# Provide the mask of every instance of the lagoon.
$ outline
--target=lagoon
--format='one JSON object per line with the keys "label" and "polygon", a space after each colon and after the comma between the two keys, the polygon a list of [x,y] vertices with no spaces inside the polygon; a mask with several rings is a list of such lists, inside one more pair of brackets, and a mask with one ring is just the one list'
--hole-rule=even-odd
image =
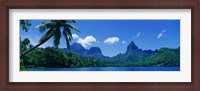
{"label": "lagoon", "polygon": [[23,70],[26,71],[180,71],[180,67],[179,66],[167,67],[169,66],[165,67],[160,67],[156,66],[150,67],[137,67],[133,66],[135,67],[89,67],[73,68],[27,68]]}

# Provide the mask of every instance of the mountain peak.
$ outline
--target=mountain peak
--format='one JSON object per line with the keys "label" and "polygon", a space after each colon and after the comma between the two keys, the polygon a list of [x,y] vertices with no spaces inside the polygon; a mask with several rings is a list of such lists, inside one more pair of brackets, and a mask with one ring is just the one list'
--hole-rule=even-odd
{"label": "mountain peak", "polygon": [[79,43],[78,43],[74,42],[71,46],[83,46]]}
{"label": "mountain peak", "polygon": [[71,46],[71,49],[73,49],[73,48],[85,50],[85,48],[79,43],[74,42]]}
{"label": "mountain peak", "polygon": [[127,50],[127,52],[133,50],[138,50],[138,45],[137,47],[133,41],[130,41],[132,42],[128,45]]}
{"label": "mountain peak", "polygon": [[81,44],[75,42],[71,45],[70,49],[71,51],[79,55],[83,55],[84,54],[86,50]]}
{"label": "mountain peak", "polygon": [[135,44],[132,40],[129,45],[135,45]]}
{"label": "mountain peak", "polygon": [[87,53],[90,54],[98,54],[96,53],[101,54],[102,54],[101,49],[98,47],[91,47],[88,51]]}
{"label": "mountain peak", "polygon": [[[101,49],[98,47],[91,47],[90,49],[86,49],[79,43],[75,42],[71,45],[70,50],[70,51],[76,54],[81,56],[85,56],[98,59],[108,59],[109,57],[104,56],[102,53]],[[66,49],[68,48],[66,48],[62,50],[68,51]]]}

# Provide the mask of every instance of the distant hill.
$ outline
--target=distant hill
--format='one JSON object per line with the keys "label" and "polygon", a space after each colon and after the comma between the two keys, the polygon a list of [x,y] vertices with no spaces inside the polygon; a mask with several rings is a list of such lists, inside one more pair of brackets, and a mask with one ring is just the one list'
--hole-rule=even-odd
{"label": "distant hill", "polygon": [[[104,60],[109,59],[109,57],[103,55],[101,49],[98,47],[92,47],[89,49],[85,49],[81,44],[74,42],[76,43],[73,43],[70,47],[70,51],[80,56],[92,57],[93,58]],[[68,51],[67,48],[66,48],[61,49],[65,51],[65,52]]]}
{"label": "distant hill", "polygon": [[133,41],[127,46],[127,49],[126,53],[122,54],[121,53],[113,57],[112,60],[114,62],[122,63],[133,62],[139,61],[144,59],[152,55],[153,54],[158,52],[158,50],[153,51],[151,50],[143,50],[138,48],[138,45],[137,47]]}
{"label": "distant hill", "polygon": [[98,47],[92,47],[86,52],[86,56],[99,59],[104,60],[106,60],[110,58],[111,57],[104,56],[102,53],[100,48]]}
{"label": "distant hill", "polygon": [[[87,55],[86,54],[87,51],[89,51],[85,49],[81,44],[77,43],[73,43],[70,47],[70,51],[72,51],[72,52],[77,54],[81,56]],[[66,49],[66,51],[67,51],[67,50]]]}
{"label": "distant hill", "polygon": [[173,49],[167,48],[162,48],[157,52],[159,53],[156,53],[153,55],[147,58],[142,61],[139,61],[133,64],[140,66],[180,66],[180,47],[178,48]]}
{"label": "distant hill", "polygon": [[[109,57],[104,56],[102,53],[101,49],[98,47],[92,47],[89,49],[85,49],[81,44],[77,43],[73,43],[70,48],[70,51],[81,56],[85,56],[94,58],[104,60],[108,60],[108,62],[122,63],[133,62],[142,60],[158,52],[158,50],[153,51],[149,49],[150,50],[143,50],[138,48],[138,45],[137,47],[133,41],[127,46],[127,50],[126,53],[122,54],[121,53],[111,58]],[[67,48],[63,48],[65,49],[61,49],[64,50],[66,53],[67,49]]]}
{"label": "distant hill", "polygon": [[[143,50],[138,48],[132,40],[127,47],[127,49],[125,53],[121,53],[113,57],[108,57],[103,55],[101,49],[98,47],[92,47],[89,49],[85,49],[81,44],[77,43],[73,43],[70,48],[70,51],[80,56],[90,57],[93,58],[101,60],[107,60],[105,61],[109,64],[115,64],[120,65],[120,64],[136,66],[179,66],[180,64],[180,47],[175,49],[167,48],[162,48],[159,50]],[[65,48],[61,50],[67,51],[67,48]]]}

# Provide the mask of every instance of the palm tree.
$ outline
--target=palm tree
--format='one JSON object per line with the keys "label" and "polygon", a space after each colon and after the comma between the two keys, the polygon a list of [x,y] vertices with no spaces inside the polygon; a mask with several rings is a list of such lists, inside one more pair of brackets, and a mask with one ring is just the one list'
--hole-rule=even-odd
{"label": "palm tree", "polygon": [[52,20],[49,22],[44,22],[41,24],[35,27],[35,28],[39,28],[40,32],[45,32],[43,31],[48,30],[42,37],[39,41],[39,43],[35,46],[26,51],[21,54],[20,53],[20,57],[22,57],[28,53],[44,43],[48,40],[53,37],[53,39],[54,43],[53,41],[54,47],[56,47],[57,48],[60,43],[61,33],[61,31],[64,36],[66,41],[67,48],[69,49],[71,40],[72,40],[72,36],[71,29],[75,30],[79,32],[79,31],[75,26],[68,24],[71,23],[76,23],[76,21],[72,20]]}

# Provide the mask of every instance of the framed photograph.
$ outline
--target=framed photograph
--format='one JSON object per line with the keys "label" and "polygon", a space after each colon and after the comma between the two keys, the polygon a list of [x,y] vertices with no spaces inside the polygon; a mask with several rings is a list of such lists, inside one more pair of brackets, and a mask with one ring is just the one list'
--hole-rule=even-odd
{"label": "framed photograph", "polygon": [[1,2],[1,50],[1,80],[2,90],[8,91],[23,90],[53,90],[51,89],[60,90],[131,90],[158,91],[163,90],[200,91],[199,82],[199,47],[199,5],[198,0],[170,1],[156,1],[151,0],[137,1],[123,1],[119,0],[115,1],[83,1],[79,0],[73,1],[51,1],[47,2],[31,1],[19,1],[15,2],[11,0]]}

